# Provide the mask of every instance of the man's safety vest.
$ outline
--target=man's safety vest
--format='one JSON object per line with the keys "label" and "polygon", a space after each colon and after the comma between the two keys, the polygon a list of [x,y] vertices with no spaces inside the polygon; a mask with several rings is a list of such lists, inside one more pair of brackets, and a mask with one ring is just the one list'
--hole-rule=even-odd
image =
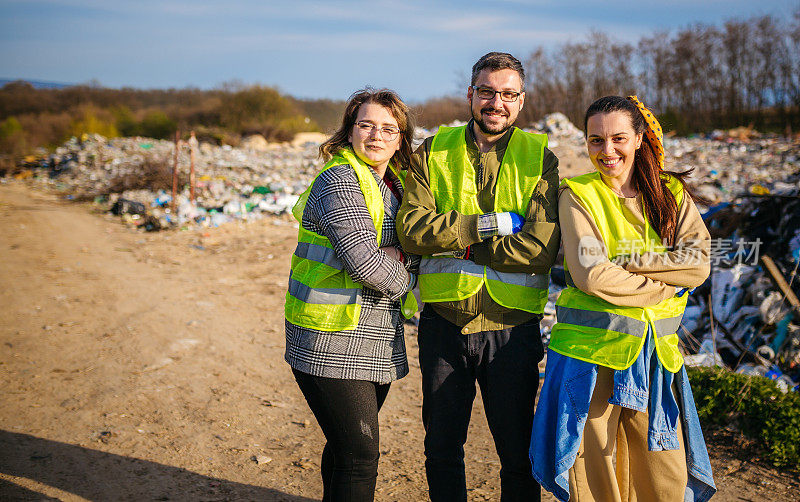
{"label": "man's safety vest", "polygon": [[[547,301],[549,280],[549,274],[533,274],[500,272],[465,259],[436,255],[422,257],[419,284],[422,302],[459,301],[475,295],[485,284],[491,297],[501,306],[541,314]],[[464,215],[483,214],[479,206],[475,171],[468,157],[465,135],[467,126],[455,127],[441,127],[433,139],[428,159],[430,186],[439,213],[455,210]],[[544,152],[547,142],[545,135],[527,133],[515,128],[504,153],[496,184],[494,212],[513,212],[524,216],[541,175]]]}
{"label": "man's safety vest", "polygon": [[[649,326],[654,334],[657,354],[664,367],[671,372],[677,372],[683,364],[683,358],[678,348],[678,337],[676,333],[679,328],[688,296],[670,298],[655,305],[643,308],[617,306],[589,293],[584,292],[575,286],[566,270],[568,287],[562,291],[556,303],[557,324],[552,329],[549,348],[563,355],[619,370],[629,368],[637,358],[644,344]],[[664,253],[665,249],[659,236],[649,224],[645,215],[644,235],[625,219],[620,200],[602,180],[599,173],[595,172],[563,180],[589,212],[600,231],[610,260],[620,255],[647,252]],[[682,184],[676,179],[671,177],[668,186],[680,208],[684,195]]]}
{"label": "man's safety vest", "polygon": [[[292,257],[288,291],[285,302],[285,316],[288,321],[299,326],[324,331],[350,330],[356,328],[360,317],[362,302],[362,285],[352,280],[337,256],[328,238],[304,228],[302,224],[302,218],[309,194],[313,186],[313,181],[292,209],[293,214],[300,224],[297,247]],[[334,166],[348,164],[354,169],[370,215],[375,226],[378,246],[381,240],[384,206],[383,197],[370,168],[361,161],[349,147],[338,152],[324,167],[320,173]],[[402,299],[402,314],[409,319],[418,310],[414,294],[406,294]],[[404,177],[392,165],[388,166],[403,183]]]}

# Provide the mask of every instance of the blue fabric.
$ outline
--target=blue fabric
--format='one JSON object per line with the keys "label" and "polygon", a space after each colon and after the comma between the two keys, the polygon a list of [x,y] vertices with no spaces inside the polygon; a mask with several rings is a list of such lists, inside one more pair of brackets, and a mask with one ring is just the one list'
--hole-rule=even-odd
{"label": "blue fabric", "polygon": [[[608,403],[644,412],[649,410],[648,447],[650,451],[673,450],[678,448],[677,421],[681,420],[686,448],[688,483],[685,494],[685,501],[705,502],[716,492],[709,459],[685,367],[674,374],[664,368],[656,355],[652,333],[648,332],[643,350],[631,367],[625,370],[615,371],[613,396]],[[529,452],[536,480],[560,500],[569,501],[568,473],[577,456],[597,376],[597,365],[578,360],[549,351],[544,381],[534,419],[532,438]],[[676,382],[677,400],[672,391],[673,378]]]}

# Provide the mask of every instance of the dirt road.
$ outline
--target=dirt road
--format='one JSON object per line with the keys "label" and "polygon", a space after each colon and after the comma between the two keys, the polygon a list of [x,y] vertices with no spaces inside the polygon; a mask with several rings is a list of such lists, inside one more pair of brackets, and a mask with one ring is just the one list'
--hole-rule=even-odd
{"label": "dirt road", "polygon": [[[0,410],[0,500],[314,500],[322,493],[317,469],[323,438],[283,359],[283,295],[296,233],[289,220],[273,219],[206,230],[145,234],[123,227],[117,220],[82,205],[70,204],[18,182],[0,184]],[[420,416],[420,384],[415,336],[407,337],[412,374],[393,385],[381,416],[381,454],[377,501],[417,501],[426,499]],[[792,500],[786,490],[794,486],[779,473],[761,468],[730,468],[728,460],[714,458],[722,500]],[[480,406],[475,408],[466,455],[470,500],[499,500],[498,463]]]}

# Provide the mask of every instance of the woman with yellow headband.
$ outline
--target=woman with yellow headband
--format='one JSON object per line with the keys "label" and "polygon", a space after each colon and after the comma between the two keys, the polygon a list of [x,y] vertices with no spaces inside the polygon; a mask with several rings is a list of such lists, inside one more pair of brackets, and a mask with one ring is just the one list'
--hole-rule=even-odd
{"label": "woman with yellow headband", "polygon": [[664,171],[663,133],[653,113],[634,97],[607,96],[594,102],[586,112],[584,125],[588,154],[596,171],[563,181],[559,198],[559,215],[564,249],[567,286],[556,303],[557,323],[552,330],[545,379],[535,417],[530,455],[536,479],[561,500],[596,501],[656,500],[660,501],[707,500],[716,492],[705,444],[676,335],[686,303],[687,290],[702,284],[709,274],[710,237],[683,179],[687,174]]}

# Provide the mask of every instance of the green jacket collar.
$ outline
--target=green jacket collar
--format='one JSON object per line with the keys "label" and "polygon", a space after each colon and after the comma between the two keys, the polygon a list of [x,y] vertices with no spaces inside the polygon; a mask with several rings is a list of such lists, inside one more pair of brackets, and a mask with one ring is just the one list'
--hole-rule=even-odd
{"label": "green jacket collar", "polygon": [[[511,126],[506,132],[492,147],[488,152],[496,151],[499,159],[502,159],[502,156],[510,140],[511,136],[516,128],[516,126]],[[473,128],[474,123],[474,119],[470,119],[467,124],[466,129],[466,142],[468,151],[472,154],[478,155],[479,151],[477,145]]]}

